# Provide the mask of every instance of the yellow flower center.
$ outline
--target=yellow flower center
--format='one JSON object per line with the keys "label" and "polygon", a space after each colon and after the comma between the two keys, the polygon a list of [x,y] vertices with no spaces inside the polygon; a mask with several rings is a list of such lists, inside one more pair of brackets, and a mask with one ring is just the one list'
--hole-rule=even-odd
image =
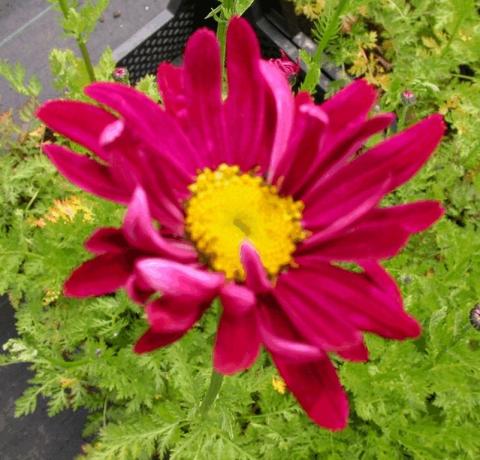
{"label": "yellow flower center", "polygon": [[306,238],[306,233],[301,224],[303,205],[302,201],[295,201],[290,197],[280,196],[276,187],[265,183],[262,178],[251,173],[241,173],[238,167],[223,164],[213,171],[208,168],[200,171],[195,181],[188,187],[192,194],[185,205],[186,217],[186,233],[204,260],[213,270],[223,272],[228,279],[242,281],[246,278],[240,258],[240,247],[246,239],[255,247],[269,276],[274,277],[284,268],[293,263],[292,255],[295,250],[296,244]]}

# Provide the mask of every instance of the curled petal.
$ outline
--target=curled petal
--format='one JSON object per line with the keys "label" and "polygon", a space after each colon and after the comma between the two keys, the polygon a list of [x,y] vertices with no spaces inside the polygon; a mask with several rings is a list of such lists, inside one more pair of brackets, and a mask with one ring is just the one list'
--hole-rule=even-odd
{"label": "curled petal", "polygon": [[224,281],[224,276],[218,273],[211,273],[194,268],[190,266],[167,260],[158,258],[147,258],[137,262],[136,269],[139,276],[145,283],[153,289],[161,292],[165,295],[175,298],[180,302],[208,303],[216,296]]}
{"label": "curled petal", "polygon": [[316,346],[304,341],[283,312],[273,299],[266,302],[262,302],[259,306],[259,328],[262,340],[265,346],[271,353],[281,357],[282,359],[300,362],[309,362],[321,359],[325,356],[325,352]]}
{"label": "curled petal", "polygon": [[225,285],[221,288],[220,295],[220,299],[224,309],[230,316],[242,316],[252,311],[256,305],[256,298],[253,292],[249,289],[243,286],[231,283]]}
{"label": "curled petal", "polygon": [[438,115],[432,115],[399,134],[380,143],[357,158],[319,180],[316,185],[311,188],[302,199],[307,205],[315,201],[323,192],[339,185],[353,183],[361,178],[370,184],[372,181],[383,182],[386,177],[390,177],[391,181],[386,193],[390,192],[411,178],[431,155],[440,141],[444,128],[442,118]]}
{"label": "curled petal", "polygon": [[142,188],[137,187],[128,208],[122,229],[126,240],[135,248],[164,257],[184,262],[194,262],[196,259],[196,255],[193,249],[185,244],[181,246],[177,243],[169,242],[160,235],[158,231],[153,226],[146,195]]}
{"label": "curled petal", "polygon": [[144,306],[155,293],[155,291],[144,283],[134,272],[129,278],[125,286],[125,290],[128,296],[135,302],[143,306]]}
{"label": "curled petal", "polygon": [[258,294],[267,292],[271,290],[272,286],[268,278],[259,256],[254,247],[246,240],[241,247],[241,253],[240,255],[242,264],[246,274],[246,284],[249,289]]}

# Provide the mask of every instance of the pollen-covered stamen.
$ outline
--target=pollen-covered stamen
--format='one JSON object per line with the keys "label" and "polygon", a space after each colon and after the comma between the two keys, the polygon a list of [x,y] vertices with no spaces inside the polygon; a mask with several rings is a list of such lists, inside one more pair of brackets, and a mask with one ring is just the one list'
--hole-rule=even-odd
{"label": "pollen-covered stamen", "polygon": [[295,201],[290,197],[280,196],[276,187],[268,184],[258,175],[242,173],[237,166],[222,164],[215,170],[205,169],[199,172],[195,181],[189,188],[192,194],[185,205],[186,217],[186,233],[205,260],[213,270],[223,272],[228,279],[240,281],[244,281],[245,275],[240,258],[240,249],[242,242],[248,239],[256,249],[269,276],[274,277],[284,268],[293,263],[292,255],[298,242],[302,241],[307,235],[301,224],[303,205],[302,201]]}

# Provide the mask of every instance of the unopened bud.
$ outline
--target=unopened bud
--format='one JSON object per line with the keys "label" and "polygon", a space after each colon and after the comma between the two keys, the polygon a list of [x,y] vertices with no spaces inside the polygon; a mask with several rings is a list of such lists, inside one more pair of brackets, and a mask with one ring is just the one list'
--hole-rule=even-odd
{"label": "unopened bud", "polygon": [[477,304],[470,312],[469,318],[472,325],[475,329],[480,330],[480,304]]}
{"label": "unopened bud", "polygon": [[300,70],[300,66],[298,60],[295,62],[291,60],[284,50],[281,50],[281,54],[280,58],[270,59],[269,62],[273,63],[285,76],[290,82],[294,81],[295,77],[296,77]]}
{"label": "unopened bud", "polygon": [[115,81],[124,83],[128,83],[129,81],[129,73],[127,68],[123,67],[118,67],[112,72],[112,76]]}
{"label": "unopened bud", "polygon": [[402,101],[405,105],[414,105],[416,102],[416,98],[415,94],[411,91],[410,90],[406,90],[402,93],[401,97]]}

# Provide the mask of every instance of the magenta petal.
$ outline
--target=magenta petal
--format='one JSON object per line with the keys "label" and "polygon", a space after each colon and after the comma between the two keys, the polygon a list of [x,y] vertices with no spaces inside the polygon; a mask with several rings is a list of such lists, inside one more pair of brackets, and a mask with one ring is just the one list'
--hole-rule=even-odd
{"label": "magenta petal", "polygon": [[378,144],[355,160],[336,176],[336,180],[343,181],[357,176],[365,171],[383,171],[392,176],[392,182],[389,188],[389,192],[398,187],[410,179],[428,159],[439,143],[444,131],[444,124],[441,115],[432,115],[398,134]]}
{"label": "magenta petal", "polygon": [[369,353],[364,341],[362,341],[345,349],[336,351],[338,355],[347,360],[357,362],[364,362],[368,361],[369,357]]}
{"label": "magenta petal", "polygon": [[134,347],[134,353],[141,354],[153,351],[157,349],[168,345],[174,342],[183,336],[185,332],[169,333],[159,333],[150,328],[143,334],[137,342]]}
{"label": "magenta petal", "polygon": [[147,286],[133,273],[129,278],[125,286],[125,290],[128,296],[135,302],[143,306],[144,306],[155,293],[156,292]]}
{"label": "magenta petal", "polygon": [[85,243],[85,247],[88,251],[98,255],[99,254],[108,253],[123,252],[128,245],[127,241],[125,239],[121,230],[116,228],[107,227],[96,229]]}
{"label": "magenta petal", "polygon": [[183,332],[184,333],[190,329],[199,319],[208,304],[201,306],[193,302],[183,302],[182,296],[162,296],[161,298],[151,303],[147,307],[147,313],[148,321],[154,331],[166,334],[170,334]]}
{"label": "magenta petal", "polygon": [[272,354],[276,354],[283,357],[283,359],[295,362],[310,362],[318,360],[324,356],[324,352],[317,347],[302,341],[287,339],[274,334],[262,325],[260,329],[262,340],[266,347]]}
{"label": "magenta petal", "polygon": [[101,158],[108,161],[108,156],[104,150],[100,142],[100,136],[105,127],[115,121],[116,119],[112,114],[98,107],[78,101],[54,100],[45,102],[38,110],[37,115],[48,127],[66,137],[83,146],[91,151]]}
{"label": "magenta petal", "polygon": [[[314,277],[302,279],[302,271],[296,270],[287,273],[279,277],[275,291],[277,301],[296,329],[309,343],[327,351],[340,352],[360,343],[362,339],[360,332],[340,314],[331,305],[322,295],[321,288],[317,295],[305,284],[315,282]],[[319,284],[318,280],[314,285]]]}
{"label": "magenta petal", "polygon": [[249,289],[243,286],[232,283],[228,283],[223,285],[220,292],[220,299],[224,310],[231,316],[242,316],[253,310],[256,305],[256,298],[253,292]]}
{"label": "magenta petal", "polygon": [[348,400],[336,374],[335,369],[327,356],[315,362],[302,363],[284,359],[279,355],[271,353],[275,364],[290,390],[294,395],[311,419],[317,424],[331,430],[340,430],[346,427],[349,413]]}
{"label": "magenta petal", "polygon": [[327,115],[317,106],[310,102],[306,103],[301,103],[304,98],[301,94],[296,97],[297,111],[288,145],[275,170],[272,180],[273,183],[280,182],[280,186],[283,193],[291,194],[299,188],[301,184],[305,181],[305,177],[318,160],[322,141],[324,137],[328,119]]}
{"label": "magenta petal", "polygon": [[272,286],[268,278],[265,270],[262,264],[260,257],[252,244],[247,241],[242,243],[240,253],[241,261],[246,274],[246,283],[247,287],[257,294],[267,292],[271,290]]}
{"label": "magenta petal", "polygon": [[125,216],[122,228],[125,239],[135,248],[164,257],[184,262],[194,262],[196,259],[196,254],[193,249],[185,244],[181,246],[177,243],[171,243],[162,237],[152,224],[152,218],[149,211],[146,194],[141,187],[137,187],[134,193]]}
{"label": "magenta petal", "polygon": [[373,169],[367,169],[348,175],[349,170],[354,166],[345,166],[370,137],[384,130],[390,125],[394,118],[393,114],[383,114],[367,120],[361,120],[351,124],[332,138],[326,135],[321,150],[310,167],[294,186],[291,190],[306,203],[312,203],[327,190],[337,186],[345,188],[353,181],[357,181],[363,177],[378,177],[377,181],[382,182],[391,172],[377,171]]}
{"label": "magenta petal", "polygon": [[69,297],[79,297],[79,298],[102,295],[113,292],[125,285],[133,269],[131,261],[124,253],[115,253],[111,254],[107,253],[98,256],[85,262],[72,273],[69,279],[65,282],[64,291],[65,295]]}
{"label": "magenta petal", "polygon": [[303,216],[303,220],[307,229],[316,231],[319,227],[328,230],[329,234],[333,234],[353,223],[377,205],[383,197],[387,190],[391,180],[388,175],[382,182],[375,180],[368,181],[361,177],[353,179],[349,184],[341,184],[329,190],[325,190],[307,205]]}
{"label": "magenta petal", "polygon": [[328,130],[321,150],[315,159],[308,171],[298,183],[294,189],[294,193],[306,202],[313,191],[317,189],[354,156],[370,137],[387,129],[391,124],[395,118],[393,114],[388,113],[379,115],[367,120],[361,120],[351,124],[334,136],[328,136]]}
{"label": "magenta petal", "polygon": [[365,275],[369,281],[371,283],[377,286],[380,291],[382,291],[384,297],[389,299],[391,308],[395,308],[400,315],[403,315],[402,320],[402,325],[405,326],[399,339],[408,338],[417,338],[421,333],[421,326],[415,318],[405,313],[403,309],[403,301],[400,289],[393,278],[381,265],[374,261],[364,261],[360,264],[365,271]]}
{"label": "magenta petal", "polygon": [[375,89],[364,80],[359,79],[353,82],[330,98],[320,106],[322,110],[326,112],[330,120],[329,129],[335,133],[343,130],[350,123],[366,118],[376,100],[377,95]]}
{"label": "magenta petal", "polygon": [[352,161],[319,178],[316,183],[302,198],[307,207],[311,204],[326,191],[339,186],[341,184],[346,187],[351,183],[356,183],[364,177],[365,183],[371,184],[375,181],[379,183],[383,182],[387,176],[391,177],[391,182],[386,192],[387,193],[398,187],[413,176],[429,157],[441,139],[444,127],[440,116],[433,115],[392,138],[382,142]]}
{"label": "magenta petal", "polygon": [[[378,204],[389,184],[391,178],[387,178],[385,182],[375,186],[375,188],[367,190],[357,195],[348,197],[345,202],[337,202],[339,206],[332,206],[325,214],[331,218],[335,213],[341,211],[342,215],[340,214],[336,220],[331,219],[332,223],[328,227],[316,232],[309,238],[308,243],[312,247],[333,237],[356,221]],[[304,227],[311,230],[319,224],[314,220],[305,220],[309,217],[305,217]],[[312,219],[316,219],[314,215]]]}
{"label": "magenta petal", "polygon": [[183,69],[168,62],[163,62],[158,66],[157,77],[158,88],[167,112],[174,114],[178,119],[186,109],[187,101],[185,94]]}
{"label": "magenta petal", "polygon": [[295,110],[294,101],[290,87],[287,80],[278,68],[273,63],[262,61],[260,67],[262,74],[272,93],[275,105],[276,123],[276,128],[274,133],[273,144],[271,148],[269,161],[260,165],[263,170],[268,170],[268,175],[267,180],[271,181],[280,162],[287,148],[288,142],[292,128]]}
{"label": "magenta petal", "polygon": [[298,279],[297,283],[302,283],[303,288],[309,290],[312,296],[321,297],[327,305],[357,328],[363,331],[373,332],[386,338],[401,339],[418,336],[420,330],[417,322],[403,310],[402,299],[398,288],[393,280],[378,263],[363,261],[362,265],[366,271],[362,273],[356,273],[313,260],[307,257],[301,257],[296,260],[302,268],[294,272],[288,273],[291,278]]}
{"label": "magenta petal", "polygon": [[325,242],[315,243],[315,234],[310,241],[308,238],[302,245],[297,252],[319,260],[327,261],[331,260],[340,261],[355,261],[363,259],[383,259],[392,257],[398,253],[406,244],[410,233],[397,225],[387,224],[359,224],[356,228],[345,234],[332,238]]}
{"label": "magenta petal", "polygon": [[174,297],[181,302],[208,303],[216,296],[224,281],[224,276],[218,273],[211,273],[204,270],[197,269],[190,266],[167,260],[158,258],[148,258],[139,261],[136,265],[137,272],[142,280],[153,289],[161,292],[165,295]]}
{"label": "magenta petal", "polygon": [[223,374],[232,374],[249,368],[255,361],[259,353],[261,344],[260,335],[258,329],[256,312],[252,310],[241,316],[235,315],[231,315],[225,310],[220,319],[214,349],[214,366],[217,371]]}
{"label": "magenta petal", "polygon": [[79,187],[88,192],[106,199],[125,204],[129,201],[130,195],[127,190],[116,184],[112,178],[108,167],[104,166],[85,156],[77,154],[64,147],[53,144],[44,144],[43,149],[49,158],[55,165],[62,175]]}
{"label": "magenta petal", "polygon": [[205,166],[215,167],[226,161],[229,156],[227,150],[230,144],[226,142],[226,136],[223,109],[220,52],[220,48],[214,33],[207,29],[200,29],[193,34],[187,43],[184,56],[184,76],[185,94],[188,101],[188,129],[191,140],[201,154]]}
{"label": "magenta petal", "polygon": [[229,142],[232,148],[230,162],[239,166],[242,170],[246,171],[258,164],[258,157],[264,157],[260,147],[264,141],[266,94],[268,89],[260,72],[260,53],[258,41],[253,30],[245,19],[236,17],[231,20],[227,31],[227,51],[226,62],[228,81],[228,96],[225,102],[225,112]]}
{"label": "magenta petal", "polygon": [[163,110],[159,105],[142,93],[129,86],[116,83],[101,82],[92,84],[85,88],[85,93],[92,98],[116,111],[125,119],[127,124],[141,139],[150,149],[163,159],[169,167],[176,169],[176,174],[182,176],[185,183],[189,183],[197,165],[195,161],[195,151],[178,124],[175,119]]}
{"label": "magenta petal", "polygon": [[444,210],[441,204],[436,201],[420,201],[412,203],[384,208],[374,209],[364,216],[364,222],[370,224],[391,223],[402,227],[407,231],[411,233],[417,233],[425,230],[443,216]]}
{"label": "magenta petal", "polygon": [[305,341],[294,328],[290,321],[283,312],[274,299],[270,299],[267,303],[261,303],[258,307],[258,312],[259,328],[262,340],[265,346],[272,354],[276,354],[286,360],[291,360],[297,362],[309,362],[321,359],[325,356],[325,352],[321,349]]}

